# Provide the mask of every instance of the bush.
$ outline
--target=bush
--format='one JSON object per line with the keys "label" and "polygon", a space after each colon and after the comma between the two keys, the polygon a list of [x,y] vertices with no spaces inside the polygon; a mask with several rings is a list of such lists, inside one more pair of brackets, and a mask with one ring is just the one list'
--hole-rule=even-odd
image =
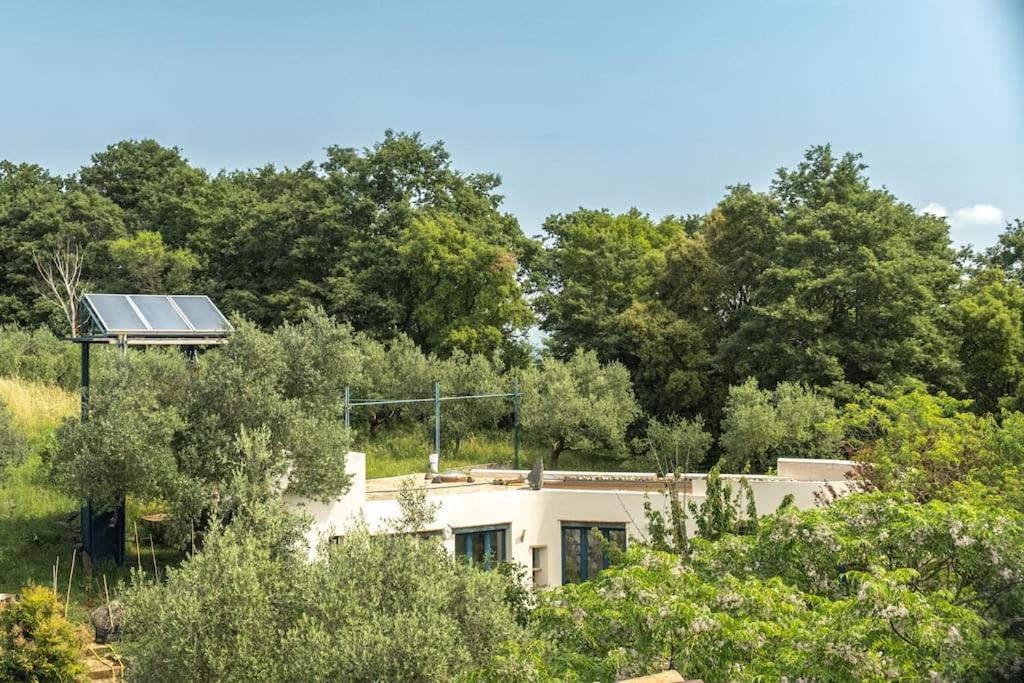
{"label": "bush", "polygon": [[18,377],[27,380],[55,384],[69,390],[77,388],[79,382],[79,349],[73,344],[61,341],[45,328],[26,330],[16,326],[0,326],[0,376]]}
{"label": "bush", "polygon": [[597,580],[542,592],[530,623],[531,640],[508,644],[477,676],[484,680],[615,680],[673,668],[707,681],[778,680],[788,677],[809,680],[1019,680],[1024,664],[1020,615],[1024,610],[1024,516],[1016,512],[967,503],[949,504],[935,501],[922,506],[881,493],[853,495],[824,508],[799,512],[790,505],[760,520],[751,536],[722,535],[718,540],[693,539],[690,558],[637,545],[628,550],[623,562],[601,573]]}
{"label": "bush", "polygon": [[21,463],[28,451],[26,441],[14,426],[12,413],[8,410],[4,401],[0,399],[0,475],[9,465]]}
{"label": "bush", "polygon": [[797,383],[782,382],[772,391],[759,389],[756,380],[751,378],[744,383],[730,388],[721,425],[720,444],[723,452],[722,465],[725,472],[741,472],[764,473],[774,468],[779,457],[810,458],[830,458],[838,455],[842,432],[842,427],[833,401],[816,390]]}
{"label": "bush", "polygon": [[85,674],[85,668],[80,659],[82,643],[74,627],[63,615],[63,607],[58,598],[51,589],[39,586],[30,586],[23,589],[19,601],[4,609],[0,607],[0,679],[14,681],[60,682],[77,680]]}
{"label": "bush", "polygon": [[145,681],[220,680],[294,681],[299,680],[397,680],[446,681],[487,662],[503,641],[522,636],[507,602],[507,582],[496,572],[484,572],[458,561],[436,543],[403,534],[375,536],[359,530],[323,548],[315,561],[285,548],[280,534],[250,533],[236,523],[210,534],[203,552],[168,572],[166,583],[137,582],[125,592],[126,615],[123,646],[131,658],[133,676]]}

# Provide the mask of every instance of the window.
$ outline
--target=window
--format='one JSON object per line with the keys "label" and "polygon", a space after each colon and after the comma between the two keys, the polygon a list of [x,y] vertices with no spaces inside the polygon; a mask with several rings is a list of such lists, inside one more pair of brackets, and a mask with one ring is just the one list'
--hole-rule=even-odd
{"label": "window", "polygon": [[495,563],[505,561],[506,557],[506,541],[508,530],[508,526],[492,526],[458,530],[455,534],[455,553],[457,557],[463,557],[475,564],[486,569],[493,567]]}
{"label": "window", "polygon": [[603,540],[607,540],[624,550],[626,546],[626,535],[624,525],[602,525],[579,522],[571,522],[562,524],[562,583],[579,583],[596,577],[609,563],[608,555],[604,551]]}

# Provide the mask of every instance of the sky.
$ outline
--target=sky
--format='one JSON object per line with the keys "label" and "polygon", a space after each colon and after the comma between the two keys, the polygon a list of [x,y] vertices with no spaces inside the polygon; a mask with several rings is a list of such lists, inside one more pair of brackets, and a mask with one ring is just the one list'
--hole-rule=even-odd
{"label": "sky", "polygon": [[57,173],[73,173],[105,146],[121,139],[150,137],[181,148],[190,161],[211,171],[320,160],[327,145],[368,147],[388,129],[418,131],[428,140],[443,140],[459,170],[500,172],[506,204],[528,234],[537,234],[546,216],[582,206],[622,211],[634,206],[655,216],[706,212],[737,182],[766,189],[776,168],[798,164],[806,147],[830,142],[836,152],[862,152],[871,178],[917,209],[948,217],[954,242],[988,246],[1009,218],[1024,218],[1024,0],[765,0],[706,2],[297,2],[49,2],[3,3],[0,20],[0,158],[37,163]]}

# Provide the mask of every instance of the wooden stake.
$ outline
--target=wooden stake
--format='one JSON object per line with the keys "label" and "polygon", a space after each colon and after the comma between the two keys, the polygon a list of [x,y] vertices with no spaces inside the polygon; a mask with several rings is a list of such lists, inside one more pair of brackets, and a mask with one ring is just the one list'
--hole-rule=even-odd
{"label": "wooden stake", "polygon": [[105,573],[103,577],[104,590],[105,594],[108,612],[108,616],[109,632],[113,634],[114,628],[111,606],[110,605],[110,598]]}
{"label": "wooden stake", "polygon": [[70,595],[72,587],[72,583],[76,557],[77,553],[77,548],[74,548],[68,583],[64,614],[65,618],[67,618],[70,599]]}
{"label": "wooden stake", "polygon": [[159,581],[159,571],[155,554],[155,548],[152,535],[151,534],[149,538],[151,549],[151,553],[154,569],[154,575],[157,581]]}
{"label": "wooden stake", "polygon": [[138,532],[137,525],[137,521],[133,520],[134,531],[135,535],[138,568],[141,574],[142,570],[141,551],[142,553]]}

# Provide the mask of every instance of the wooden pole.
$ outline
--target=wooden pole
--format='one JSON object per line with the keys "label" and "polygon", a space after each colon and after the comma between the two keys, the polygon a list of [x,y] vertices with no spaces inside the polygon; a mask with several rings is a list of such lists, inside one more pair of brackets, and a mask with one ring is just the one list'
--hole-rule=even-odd
{"label": "wooden pole", "polygon": [[154,569],[154,575],[157,581],[159,581],[159,572],[156,558],[155,553],[155,545],[154,547],[152,533],[149,538],[151,549],[151,553]]}
{"label": "wooden pole", "polygon": [[67,619],[68,613],[73,576],[77,552],[77,548],[74,548],[68,583],[65,605],[64,615]]}
{"label": "wooden pole", "polygon": [[137,558],[137,562],[140,573],[143,571],[142,566],[141,553],[142,553],[140,540],[139,538],[137,526],[137,520],[133,520],[134,531],[136,544]]}

